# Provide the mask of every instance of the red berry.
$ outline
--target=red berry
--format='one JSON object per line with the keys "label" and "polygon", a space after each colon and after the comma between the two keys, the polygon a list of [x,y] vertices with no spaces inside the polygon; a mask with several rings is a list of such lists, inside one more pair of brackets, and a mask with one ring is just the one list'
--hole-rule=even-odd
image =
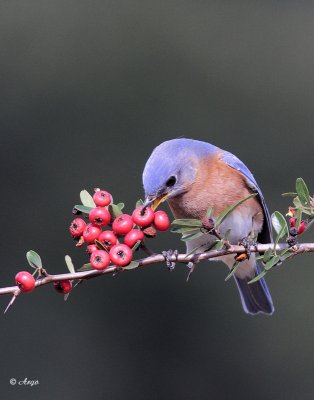
{"label": "red berry", "polygon": [[59,293],[64,294],[70,293],[72,289],[72,284],[70,280],[67,280],[63,281],[58,281],[54,282],[54,287]]}
{"label": "red berry", "polygon": [[86,249],[89,254],[91,254],[95,251],[99,249],[98,248],[96,244],[90,244],[86,247],[88,248]]}
{"label": "red berry", "polygon": [[132,216],[134,223],[141,227],[145,227],[149,225],[153,222],[154,218],[154,212],[152,208],[148,207],[141,206],[136,208],[133,212]]}
{"label": "red berry", "polygon": [[19,287],[19,289],[23,292],[31,292],[35,287],[35,279],[29,272],[23,271],[16,273],[15,279],[16,283]]}
{"label": "red berry", "polygon": [[114,220],[112,225],[113,231],[117,234],[124,235],[128,233],[133,227],[133,221],[131,216],[127,214],[121,214]]}
{"label": "red berry", "polygon": [[100,206],[103,207],[107,206],[112,202],[112,198],[111,194],[104,190],[96,189],[94,196],[93,194],[93,199],[96,205],[96,206]]}
{"label": "red berry", "polygon": [[299,235],[303,233],[306,229],[306,223],[305,221],[301,221],[301,222],[298,229],[298,233]]}
{"label": "red berry", "polygon": [[155,212],[154,220],[154,224],[155,228],[159,231],[164,231],[168,230],[170,226],[170,222],[167,213],[164,211],[160,210],[160,211]]}
{"label": "red berry", "polygon": [[101,270],[105,269],[109,266],[110,262],[110,258],[108,253],[106,251],[102,250],[96,250],[91,254],[90,261],[91,265],[94,269]]}
{"label": "red berry", "polygon": [[108,250],[117,243],[117,238],[114,232],[109,230],[108,230],[101,232],[101,234],[99,236],[98,241],[102,243]]}
{"label": "red berry", "polygon": [[89,243],[89,244],[94,242],[99,236],[101,232],[101,229],[97,226],[93,224],[87,224],[85,229],[83,233],[83,237],[85,241],[85,242]]}
{"label": "red berry", "polygon": [[71,223],[69,229],[71,234],[73,238],[79,237],[82,235],[86,226],[86,222],[83,219],[79,218],[75,218]]}
{"label": "red berry", "polygon": [[138,242],[136,241],[143,241],[144,237],[144,233],[140,230],[136,229],[132,229],[124,238],[124,243],[131,248]]}
{"label": "red berry", "polygon": [[103,226],[107,226],[110,221],[111,217],[109,212],[106,208],[100,207],[96,207],[91,210],[89,214],[89,221],[94,224],[96,225]]}
{"label": "red berry", "polygon": [[289,219],[290,226],[294,228],[295,226],[296,228],[296,220],[297,222],[296,218],[292,217]]}
{"label": "red berry", "polygon": [[118,244],[114,246],[113,246],[110,251],[109,253],[111,262],[117,266],[122,266],[122,267],[127,265],[132,261],[133,255],[132,251],[128,245],[124,244]]}

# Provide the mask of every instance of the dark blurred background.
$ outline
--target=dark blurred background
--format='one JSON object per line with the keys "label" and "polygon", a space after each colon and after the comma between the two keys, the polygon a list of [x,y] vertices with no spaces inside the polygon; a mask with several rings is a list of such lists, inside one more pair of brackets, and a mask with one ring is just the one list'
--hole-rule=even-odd
{"label": "dark blurred background", "polygon": [[[116,201],[125,201],[129,212],[138,198],[142,197],[141,172],[152,149],[162,141],[181,136],[209,141],[236,154],[250,167],[263,190],[270,209],[286,212],[289,200],[281,198],[281,192],[293,190],[296,177],[302,176],[314,191],[312,164],[314,111],[313,70],[314,64],[314,3],[305,1],[109,1],[0,1],[1,90],[0,161],[1,187],[1,286],[12,285],[17,271],[28,268],[24,255],[30,248],[39,252],[49,273],[65,272],[64,254],[70,254],[78,268],[87,258],[83,250],[76,249],[68,233],[72,205],[79,202],[79,190],[100,186],[112,192]],[[233,281],[223,282],[228,270],[220,263],[201,263],[187,285],[187,270],[181,265],[171,274],[161,265],[90,281],[75,290],[67,302],[49,286],[19,297],[14,307],[0,319],[0,348],[1,360],[0,393],[2,399],[54,399],[58,398],[128,400],[165,399],[314,399],[314,272],[312,255],[303,255],[267,275],[276,308],[273,317],[244,315]],[[155,249],[184,248],[176,235],[165,233],[151,244]],[[39,380],[37,387],[10,386],[9,378]],[[0,305],[4,309],[10,298],[2,295]],[[311,232],[303,240],[314,241]]]}

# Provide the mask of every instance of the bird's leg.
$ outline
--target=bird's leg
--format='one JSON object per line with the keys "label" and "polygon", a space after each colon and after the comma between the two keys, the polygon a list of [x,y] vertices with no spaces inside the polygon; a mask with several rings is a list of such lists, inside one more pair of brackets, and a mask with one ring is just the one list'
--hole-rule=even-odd
{"label": "bird's leg", "polygon": [[178,252],[178,250],[171,250],[171,249],[167,251],[162,251],[162,254],[165,259],[166,263],[166,265],[169,271],[173,271],[175,267],[176,263],[177,262],[172,260],[172,256],[175,256],[175,260],[177,260]]}
{"label": "bird's leg", "polygon": [[197,254],[194,254],[191,261],[188,262],[187,266],[189,269],[188,275],[186,281],[188,282],[192,273],[193,273],[196,267],[199,262],[199,258]]}
{"label": "bird's leg", "polygon": [[240,262],[242,261],[249,260],[251,253],[251,249],[250,251],[251,246],[254,246],[257,251],[257,243],[256,238],[249,235],[248,236],[244,238],[239,241],[239,245],[242,245],[245,249],[245,253],[240,254],[235,257],[235,260]]}

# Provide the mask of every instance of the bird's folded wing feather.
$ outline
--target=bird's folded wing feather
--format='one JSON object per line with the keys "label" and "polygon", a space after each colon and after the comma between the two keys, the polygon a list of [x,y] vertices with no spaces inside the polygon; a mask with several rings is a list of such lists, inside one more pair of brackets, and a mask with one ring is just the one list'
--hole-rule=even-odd
{"label": "bird's folded wing feather", "polygon": [[248,185],[252,190],[257,192],[266,218],[263,229],[258,238],[261,243],[268,243],[272,242],[272,233],[271,218],[267,207],[262,193],[252,173],[243,162],[231,153],[224,151],[222,154],[222,159],[226,164],[242,173],[246,180]]}

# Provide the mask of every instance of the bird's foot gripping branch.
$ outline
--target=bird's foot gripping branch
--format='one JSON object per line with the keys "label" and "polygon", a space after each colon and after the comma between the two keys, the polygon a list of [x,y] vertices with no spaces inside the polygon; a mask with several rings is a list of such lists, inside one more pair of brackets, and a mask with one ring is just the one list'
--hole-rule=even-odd
{"label": "bird's foot gripping branch", "polygon": [[[144,242],[146,238],[155,238],[157,231],[167,231],[170,227],[170,221],[165,211],[155,211],[151,208],[143,205],[142,200],[138,201],[132,214],[123,214],[124,203],[114,204],[111,194],[103,190],[97,189],[92,197],[85,189],[80,194],[82,204],[74,206],[73,213],[75,217],[71,223],[69,229],[77,247],[86,246],[88,262],[76,270],[70,257],[65,255],[65,261],[69,271],[63,274],[52,275],[43,266],[40,256],[32,250],[27,253],[27,260],[34,273],[23,271],[18,272],[15,278],[16,286],[0,288],[0,294],[14,294],[5,311],[13,304],[19,294],[32,292],[36,287],[52,284],[56,290],[67,298],[71,291],[80,283],[97,276],[124,270],[129,270],[142,266],[165,262],[165,252],[159,255],[149,251]],[[188,254],[167,253],[166,261],[172,271],[175,261],[189,265],[201,261],[233,254],[235,258],[234,263],[226,279],[233,276],[241,262],[249,256],[250,252],[259,253],[256,258],[262,262],[263,270],[249,283],[254,283],[260,279],[271,269],[281,264],[286,260],[300,253],[309,252],[314,252],[314,243],[299,244],[298,237],[309,229],[314,220],[314,197],[310,196],[308,188],[303,179],[297,178],[295,192],[285,193],[284,196],[291,196],[293,200],[285,216],[276,210],[271,216],[271,220],[275,233],[273,243],[248,245],[232,244],[228,241],[231,233],[228,229],[222,234],[220,229],[223,223],[234,210],[247,200],[258,195],[254,193],[242,199],[218,215],[214,215],[213,209],[209,209],[206,216],[202,220],[190,219],[177,219],[172,222],[172,232],[183,235],[181,239],[185,242],[192,241],[207,235],[211,236],[210,246],[204,248],[204,244],[191,250]],[[141,249],[150,255],[134,261],[135,253]]]}

